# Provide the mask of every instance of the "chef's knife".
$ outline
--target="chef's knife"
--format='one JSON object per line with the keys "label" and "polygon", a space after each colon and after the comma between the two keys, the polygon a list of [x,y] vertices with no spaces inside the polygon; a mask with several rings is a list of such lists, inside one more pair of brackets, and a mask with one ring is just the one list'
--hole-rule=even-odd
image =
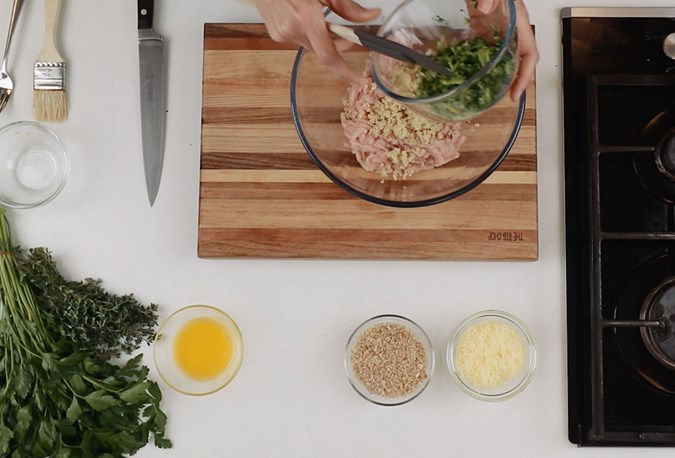
{"label": "chef's knife", "polygon": [[164,59],[164,41],[162,36],[156,33],[153,29],[154,0],[137,0],[140,76],[141,118],[143,156],[146,184],[150,205],[154,204],[160,184],[164,154],[166,101],[165,100]]}

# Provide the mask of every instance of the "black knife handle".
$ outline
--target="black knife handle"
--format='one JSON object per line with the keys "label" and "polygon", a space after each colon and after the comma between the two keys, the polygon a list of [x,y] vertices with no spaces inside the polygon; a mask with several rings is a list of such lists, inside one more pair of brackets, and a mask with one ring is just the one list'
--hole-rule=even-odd
{"label": "black knife handle", "polygon": [[138,24],[138,29],[152,29],[153,25],[154,7],[154,0],[137,0]]}

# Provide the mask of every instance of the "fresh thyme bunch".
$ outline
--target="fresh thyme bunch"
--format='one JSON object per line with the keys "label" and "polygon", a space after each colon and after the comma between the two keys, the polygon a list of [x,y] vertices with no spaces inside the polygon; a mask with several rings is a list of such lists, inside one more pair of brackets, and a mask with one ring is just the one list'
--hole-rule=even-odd
{"label": "fresh thyme bunch", "polygon": [[157,322],[157,304],[151,304],[148,308],[136,300],[132,294],[119,296],[108,292],[101,287],[102,281],[98,279],[88,278],[83,281],[67,281],[60,273],[49,251],[44,248],[35,248],[28,251],[28,256],[22,260],[20,267],[26,278],[34,288],[39,305],[48,310],[57,318],[63,328],[65,335],[73,341],[79,350],[103,360],[119,356],[123,353],[131,353],[137,349],[142,342],[151,342]]}

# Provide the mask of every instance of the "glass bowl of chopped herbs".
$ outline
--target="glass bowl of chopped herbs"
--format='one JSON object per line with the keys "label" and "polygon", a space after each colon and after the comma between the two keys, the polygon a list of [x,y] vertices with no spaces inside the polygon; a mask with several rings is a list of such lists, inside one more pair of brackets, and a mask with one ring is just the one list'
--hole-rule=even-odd
{"label": "glass bowl of chopped herbs", "polygon": [[472,119],[496,105],[506,94],[516,74],[518,65],[515,5],[513,0],[496,0],[497,5],[490,14],[479,12],[472,1],[460,0],[406,0],[389,16],[379,30],[377,34],[428,55],[449,69],[453,76],[443,75],[410,63],[405,63],[377,53],[372,53],[371,60],[373,79],[379,88],[388,96],[426,115],[442,121],[461,121]]}
{"label": "glass bowl of chopped herbs", "polygon": [[434,370],[435,361],[431,341],[421,327],[408,318],[397,315],[379,315],[365,321],[353,332],[348,340],[345,353],[345,367],[349,382],[358,394],[372,403],[385,406],[394,406],[406,403],[420,395],[428,385]]}

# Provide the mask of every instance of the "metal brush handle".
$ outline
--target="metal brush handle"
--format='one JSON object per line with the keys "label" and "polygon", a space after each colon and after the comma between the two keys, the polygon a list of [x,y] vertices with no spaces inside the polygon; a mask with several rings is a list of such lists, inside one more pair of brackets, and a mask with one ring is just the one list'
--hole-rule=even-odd
{"label": "metal brush handle", "polygon": [[8,57],[9,52],[12,38],[15,27],[21,10],[24,2],[24,0],[14,0],[12,10],[10,17],[10,21],[4,54],[3,59],[3,68]]}

